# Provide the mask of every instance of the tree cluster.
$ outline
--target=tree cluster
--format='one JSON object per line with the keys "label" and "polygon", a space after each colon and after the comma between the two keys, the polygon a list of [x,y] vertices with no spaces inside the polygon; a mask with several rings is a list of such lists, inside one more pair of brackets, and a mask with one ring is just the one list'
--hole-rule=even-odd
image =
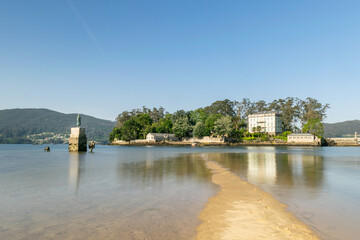
{"label": "tree cluster", "polygon": [[187,137],[222,136],[227,136],[236,139],[241,139],[248,132],[247,127],[247,116],[252,113],[268,111],[275,111],[281,114],[283,131],[298,131],[303,130],[321,136],[323,127],[322,123],[326,116],[326,112],[329,107],[329,104],[323,104],[313,98],[307,98],[304,100],[292,97],[288,97],[284,99],[278,99],[268,102],[262,100],[253,102],[246,98],[239,101],[232,101],[228,99],[217,101],[208,106],[189,111],[179,110],[171,114],[165,111],[164,107],[149,109],[145,107],[141,109],[134,109],[131,111],[125,111],[118,115],[116,126],[110,134],[109,138],[110,142],[115,139],[128,141],[135,139],[145,139],[148,133],[173,133],[178,137],[182,138]]}

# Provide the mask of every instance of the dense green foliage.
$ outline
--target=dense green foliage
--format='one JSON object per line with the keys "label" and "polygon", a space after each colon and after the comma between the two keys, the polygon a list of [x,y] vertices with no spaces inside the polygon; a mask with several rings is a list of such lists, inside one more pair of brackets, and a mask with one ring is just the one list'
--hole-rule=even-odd
{"label": "dense green foliage", "polygon": [[160,107],[159,109],[155,108],[151,109],[144,107],[141,109],[133,109],[130,113],[129,111],[125,111],[118,115],[116,119],[117,123],[115,127],[109,136],[110,143],[116,139],[119,140],[128,141],[136,139],[145,139],[147,134],[151,132],[166,133],[172,133],[173,125],[172,119],[173,115],[165,113],[164,108]]}
{"label": "dense green foliage", "polygon": [[173,131],[176,136],[181,138],[186,137],[190,137],[192,132],[192,125],[190,124],[190,120],[185,116],[183,117],[177,118],[174,123],[173,127]]}
{"label": "dense green foliage", "polygon": [[323,124],[320,120],[321,119],[316,118],[314,119],[309,119],[306,124],[304,124],[303,128],[303,132],[308,133],[310,133],[321,138],[324,133],[324,129]]}
{"label": "dense green foliage", "polygon": [[336,123],[324,123],[324,137],[342,137],[353,136],[356,131],[359,135],[360,133],[360,120],[354,120],[352,121],[347,121]]}
{"label": "dense green foliage", "polygon": [[277,136],[275,136],[275,139],[280,139],[284,141],[287,141],[287,136],[293,132],[290,131],[286,131],[281,134]]}
{"label": "dense green foliage", "polygon": [[[110,134],[109,140],[119,139],[127,141],[135,139],[144,139],[148,133],[173,133],[180,138],[196,136],[197,137],[212,136],[227,137],[239,140],[244,138],[255,137],[255,134],[249,135],[247,132],[247,116],[253,113],[267,111],[275,111],[281,114],[282,126],[284,131],[299,131],[310,124],[316,119],[322,123],[326,116],[326,111],[330,106],[327,104],[323,105],[313,98],[307,98],[303,100],[297,98],[290,97],[283,99],[278,99],[268,102],[261,100],[256,102],[252,102],[245,98],[241,101],[232,101],[228,99],[217,101],[208,106],[191,111],[179,110],[172,114],[166,113],[164,107],[150,109],[145,107],[141,109],[134,109],[131,111],[125,111],[118,115],[116,126]],[[269,137],[261,134],[261,127],[253,129],[258,133],[258,138],[266,139]],[[304,128],[308,131],[314,131],[314,127],[309,128]],[[317,129],[315,133],[320,134],[322,129]],[[321,123],[316,126],[321,128]],[[286,136],[281,137],[286,138]]]}
{"label": "dense green foliage", "polygon": [[208,136],[212,133],[211,132],[208,128],[206,128],[204,123],[201,121],[199,121],[199,123],[198,121],[194,127],[194,136],[200,138],[205,137],[203,136]]}
{"label": "dense green foliage", "polygon": [[[0,110],[0,143],[34,143],[25,137],[45,132],[57,134],[70,134],[70,128],[76,126],[76,122],[77,114],[65,114],[46,109],[11,109],[7,110]],[[107,143],[108,137],[108,133],[114,128],[115,123],[111,121],[98,119],[87,115],[81,115],[82,121],[82,127],[85,127],[88,140],[93,140],[99,143]],[[55,142],[59,143],[59,140],[54,139]]]}
{"label": "dense green foliage", "polygon": [[224,137],[222,136],[229,135],[232,131],[232,124],[231,117],[229,116],[224,116],[215,121],[214,126],[214,133],[219,136]]}

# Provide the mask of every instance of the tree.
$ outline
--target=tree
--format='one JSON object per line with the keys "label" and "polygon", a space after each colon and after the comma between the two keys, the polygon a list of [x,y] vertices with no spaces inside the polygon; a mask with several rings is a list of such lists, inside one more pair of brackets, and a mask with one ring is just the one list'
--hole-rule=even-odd
{"label": "tree", "polygon": [[268,104],[268,109],[271,110],[275,111],[281,114],[282,125],[282,129],[286,131],[294,131],[295,127],[296,127],[296,123],[300,115],[300,104],[301,100],[297,98],[289,97],[288,97],[284,99],[278,99]]}
{"label": "tree", "polygon": [[152,111],[149,110],[149,114],[153,121],[154,122],[158,122],[162,119],[164,118],[165,114],[165,110],[164,108],[160,106],[159,109],[158,109],[154,107]]}
{"label": "tree", "polygon": [[197,109],[193,111],[191,111],[190,116],[190,117],[192,121],[193,122],[198,123],[196,122],[201,122],[205,123],[205,122],[209,115],[208,114],[205,110],[206,109],[200,108]]}
{"label": "tree", "polygon": [[175,135],[176,136],[180,138],[186,137],[190,137],[193,129],[188,118],[185,116],[183,117],[181,117],[176,120],[173,126],[173,131]]}
{"label": "tree", "polygon": [[214,126],[214,132],[218,135],[222,136],[222,137],[231,133],[233,129],[232,127],[232,123],[231,118],[230,116],[224,116],[219,119],[215,121]]}
{"label": "tree", "polygon": [[118,116],[116,119],[117,120],[117,124],[116,127],[121,128],[124,123],[132,117],[137,116],[143,114],[147,114],[152,120],[152,122],[159,122],[161,118],[162,119],[163,119],[165,115],[165,110],[163,107],[159,107],[158,109],[154,107],[152,110],[143,106],[142,109],[138,108],[139,109],[133,109],[129,112],[130,111],[124,111],[120,114]]}
{"label": "tree", "polygon": [[230,99],[224,99],[226,100],[217,101],[213,103],[209,106],[205,107],[205,111],[209,114],[220,114],[226,116],[231,116],[231,117],[235,116],[235,112],[234,107],[235,107],[234,102],[229,100]]}
{"label": "tree", "polygon": [[120,113],[116,119],[117,123],[116,126],[117,128],[121,128],[123,124],[133,116],[133,114],[132,113],[127,111],[123,111],[121,114]]}
{"label": "tree", "polygon": [[124,123],[121,129],[121,136],[122,134],[121,140],[128,141],[137,139],[139,136],[140,129],[141,127],[137,121],[136,122],[134,118],[132,118],[130,119]]}
{"label": "tree", "polygon": [[172,119],[172,115],[171,114],[167,114],[166,113],[165,118],[160,119],[159,122],[157,122],[153,123],[151,128],[152,130],[152,132],[161,133],[172,133],[172,130],[173,124],[171,120]]}
{"label": "tree", "polygon": [[234,101],[235,111],[235,116],[233,120],[234,120],[235,129],[236,131],[239,127],[240,128],[246,127],[246,121],[249,109],[249,107],[251,103],[249,99],[245,98],[243,98],[242,102]]}
{"label": "tree", "polygon": [[320,119],[315,118],[317,119],[311,119],[305,124],[304,124],[303,128],[303,132],[312,134],[321,138],[324,133],[324,128],[323,124],[320,120]]}
{"label": "tree", "polygon": [[268,110],[267,105],[267,104],[264,100],[260,100],[260,101],[254,103],[254,106],[257,112],[261,112],[266,111]]}
{"label": "tree", "polygon": [[208,136],[212,133],[211,132],[208,128],[206,128],[204,123],[200,121],[201,122],[197,122],[194,128],[194,136],[200,138],[205,137],[203,136]]}
{"label": "tree", "polygon": [[212,134],[214,131],[214,125],[216,121],[222,117],[224,116],[220,114],[212,114],[206,119],[205,123],[205,127],[211,131]]}
{"label": "tree", "polygon": [[308,97],[306,100],[301,101],[300,108],[300,118],[302,126],[311,120],[319,119],[320,122],[324,122],[323,121],[326,117],[326,112],[329,107],[330,107],[328,103],[324,105],[322,104],[316,99]]}
{"label": "tree", "polygon": [[254,113],[256,111],[255,108],[254,103],[253,103],[247,98],[243,98],[242,103],[241,101],[241,106],[242,104],[244,108],[244,112],[243,119],[246,121],[248,117],[248,115]]}
{"label": "tree", "polygon": [[182,110],[179,110],[173,113],[172,115],[172,119],[173,125],[178,119],[183,118],[187,118],[189,121],[190,117],[190,113],[185,111],[181,109]]}
{"label": "tree", "polygon": [[256,129],[256,130],[259,134],[262,130],[262,127],[261,126],[257,126]]}
{"label": "tree", "polygon": [[147,134],[150,132],[151,132],[151,126],[153,121],[149,114],[145,113],[141,113],[137,115],[133,118],[137,123],[138,125],[137,135],[138,133],[139,137],[145,139]]}
{"label": "tree", "polygon": [[115,139],[115,138],[119,140],[121,140],[122,135],[121,132],[121,128],[116,128],[116,126],[110,134],[109,137],[109,141],[110,143],[114,141]]}

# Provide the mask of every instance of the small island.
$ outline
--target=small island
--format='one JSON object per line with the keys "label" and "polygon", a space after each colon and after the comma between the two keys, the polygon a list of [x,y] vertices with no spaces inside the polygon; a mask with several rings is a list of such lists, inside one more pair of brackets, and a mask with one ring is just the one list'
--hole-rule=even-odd
{"label": "small island", "polygon": [[329,104],[323,104],[314,98],[301,99],[292,97],[288,97],[284,99],[278,99],[268,102],[262,100],[253,102],[246,98],[241,101],[232,101],[228,99],[217,101],[208,106],[189,111],[179,110],[173,113],[166,112],[163,107],[150,109],[145,107],[122,112],[116,119],[117,123],[109,137],[109,142],[113,145],[193,145],[199,146],[214,145],[234,146],[243,145],[281,145],[322,146],[326,145],[339,146],[359,146],[356,133],[354,138],[342,139],[333,138],[329,139],[323,138],[324,130],[323,122],[326,117],[326,112],[329,108]]}

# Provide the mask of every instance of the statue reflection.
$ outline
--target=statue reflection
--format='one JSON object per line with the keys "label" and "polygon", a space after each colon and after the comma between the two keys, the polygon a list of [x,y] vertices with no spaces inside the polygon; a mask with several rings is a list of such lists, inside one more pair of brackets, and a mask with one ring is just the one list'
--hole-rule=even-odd
{"label": "statue reflection", "polygon": [[75,190],[76,194],[78,191],[78,190],[80,182],[80,177],[81,173],[83,170],[83,165],[84,157],[85,157],[84,153],[76,152],[70,152],[69,155],[69,188]]}

